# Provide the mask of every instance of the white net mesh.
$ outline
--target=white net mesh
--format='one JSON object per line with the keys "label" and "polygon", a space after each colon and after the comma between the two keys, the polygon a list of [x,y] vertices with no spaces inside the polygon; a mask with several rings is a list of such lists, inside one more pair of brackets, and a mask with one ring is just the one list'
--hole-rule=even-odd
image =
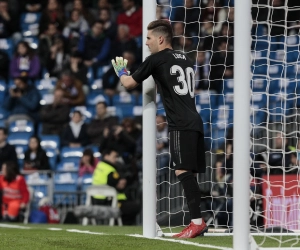
{"label": "white net mesh", "polygon": [[[299,169],[298,122],[298,107],[300,107],[300,89],[298,69],[299,65],[299,32],[300,2],[288,0],[252,0],[252,24],[251,67],[252,79],[249,85],[251,95],[250,112],[251,125],[250,138],[251,152],[249,152],[250,204],[249,223],[253,231],[264,232],[263,237],[257,244],[264,244],[268,237],[266,233],[276,230],[282,232],[300,230]],[[212,229],[232,229],[232,212],[233,194],[232,189],[233,157],[233,72],[234,68],[233,55],[234,31],[234,1],[226,0],[222,1],[212,0],[201,1],[185,0],[157,0],[157,18],[170,19],[174,30],[173,49],[186,52],[195,64],[196,78],[196,104],[204,122],[207,160],[207,172],[199,177],[199,182],[202,193],[202,203],[203,217]],[[171,229],[188,224],[190,219],[181,187],[169,165],[169,152],[167,148],[158,152],[157,191],[157,219],[162,228]],[[164,114],[164,110],[158,94],[157,106],[158,114]],[[282,237],[276,241],[279,248],[289,242]],[[157,133],[158,143],[162,140],[166,140],[167,134]],[[299,236],[293,236],[293,241],[289,246],[299,242]],[[164,120],[158,119],[157,124],[166,124]],[[248,140],[248,135],[240,139]]]}

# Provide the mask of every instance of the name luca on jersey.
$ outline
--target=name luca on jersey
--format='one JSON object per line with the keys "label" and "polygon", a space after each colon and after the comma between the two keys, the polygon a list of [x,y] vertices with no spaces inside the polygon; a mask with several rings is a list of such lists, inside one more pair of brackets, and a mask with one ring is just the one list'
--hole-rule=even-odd
{"label": "name luca on jersey", "polygon": [[185,55],[176,53],[173,53],[173,55],[175,58],[176,59],[182,59],[186,60],[186,59]]}

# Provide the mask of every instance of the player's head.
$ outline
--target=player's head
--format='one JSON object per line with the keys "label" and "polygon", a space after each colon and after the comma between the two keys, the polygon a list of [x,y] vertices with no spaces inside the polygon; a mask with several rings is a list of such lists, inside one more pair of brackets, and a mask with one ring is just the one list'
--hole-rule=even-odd
{"label": "player's head", "polygon": [[172,40],[173,36],[172,28],[169,21],[165,20],[157,20],[150,23],[147,28],[148,29],[146,45],[147,45],[151,53],[152,54],[156,53],[163,49],[167,47],[171,47]]}

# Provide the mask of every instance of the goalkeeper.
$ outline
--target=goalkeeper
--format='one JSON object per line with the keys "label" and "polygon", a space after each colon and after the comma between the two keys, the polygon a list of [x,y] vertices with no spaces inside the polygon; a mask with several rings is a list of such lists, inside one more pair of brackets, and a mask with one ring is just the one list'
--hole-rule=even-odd
{"label": "goalkeeper", "polygon": [[131,77],[126,68],[127,61],[120,57],[116,57],[116,60],[112,60],[113,67],[123,86],[127,89],[135,88],[139,84],[152,75],[160,92],[165,109],[168,123],[170,139],[170,149],[172,161],[176,175],[179,179],[183,187],[187,202],[191,218],[191,223],[180,233],[172,236],[178,238],[193,238],[199,235],[203,235],[207,230],[206,223],[202,220],[200,204],[201,200],[200,188],[195,177],[198,173],[205,173],[206,168],[204,142],[203,122],[196,109],[194,95],[194,89],[195,83],[194,78],[195,74],[192,61],[182,52],[175,52],[172,48],[171,44],[173,35],[171,26],[169,22],[164,20],[158,20],[151,22],[148,26],[147,40],[146,44],[150,50],[151,54],[140,66]]}

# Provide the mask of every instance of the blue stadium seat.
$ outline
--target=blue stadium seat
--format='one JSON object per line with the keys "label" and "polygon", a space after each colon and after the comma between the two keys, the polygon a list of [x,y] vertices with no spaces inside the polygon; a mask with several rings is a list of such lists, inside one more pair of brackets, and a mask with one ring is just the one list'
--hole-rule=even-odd
{"label": "blue stadium seat", "polygon": [[92,67],[88,67],[88,69],[87,78],[90,85],[91,85],[95,78],[94,75]]}
{"label": "blue stadium seat", "polygon": [[232,79],[224,79],[223,82],[223,92],[224,94],[229,93],[233,93],[234,89],[234,80]]}
{"label": "blue stadium seat", "polygon": [[115,106],[134,106],[136,103],[136,97],[134,95],[127,92],[120,92],[120,93],[113,96],[112,101],[112,105]]}
{"label": "blue stadium seat", "polygon": [[0,101],[2,104],[4,100],[7,92],[7,89],[6,84],[4,80],[0,79]]}
{"label": "blue stadium seat", "polygon": [[87,146],[86,148],[90,148],[94,153],[93,154],[94,157],[99,159],[99,161],[101,157],[101,153],[99,151],[99,147],[98,146],[90,145],[91,146]]}
{"label": "blue stadium seat", "polygon": [[9,39],[1,38],[0,41],[0,50],[1,50],[7,53],[10,58],[11,58],[13,54],[14,48],[13,44],[12,39],[8,38]]}
{"label": "blue stadium seat", "polygon": [[49,149],[54,149],[59,150],[60,146],[60,137],[57,135],[42,135],[40,136],[41,144],[42,148],[46,150],[46,149],[51,148]]}
{"label": "blue stadium seat", "polygon": [[22,30],[22,35],[26,37],[27,36],[37,36],[39,32],[39,23],[41,15],[41,13],[37,13],[29,12],[27,13],[25,13],[21,14],[20,22],[21,32]]}
{"label": "blue stadium seat", "polygon": [[78,173],[72,172],[73,173],[68,172],[64,172],[60,173],[56,172],[55,174],[54,183],[54,189],[55,191],[70,192],[75,192],[77,191],[77,187]]}
{"label": "blue stadium seat", "polygon": [[71,148],[73,147],[63,147],[61,150],[60,155],[61,161],[78,161],[78,163],[81,157],[82,157],[82,153],[84,149],[83,147]]}
{"label": "blue stadium seat", "polygon": [[252,46],[250,46],[254,49],[253,50],[259,51],[268,50],[271,44],[270,43],[270,37],[266,35],[261,35],[263,36],[256,37],[254,36],[252,40]]}
{"label": "blue stadium seat", "polygon": [[71,109],[70,117],[74,111],[80,111],[83,116],[85,122],[88,122],[94,117],[95,113],[95,107],[89,106],[77,106]]}
{"label": "blue stadium seat", "polygon": [[90,82],[89,80],[89,85],[90,89],[94,92],[98,92],[96,93],[102,94],[104,93],[103,88],[103,83],[102,78],[100,79],[96,79]]}
{"label": "blue stadium seat", "polygon": [[251,94],[250,107],[250,120],[253,125],[257,125],[264,126],[266,121],[267,115],[267,96],[265,93],[253,92],[252,96]]}
{"label": "blue stadium seat", "polygon": [[93,174],[84,174],[81,179],[81,191],[86,191],[87,188],[92,185],[92,180]]}
{"label": "blue stadium seat", "polygon": [[10,122],[9,129],[9,133],[28,133],[30,136],[34,134],[34,126],[33,122],[26,120],[18,120],[11,123]]}
{"label": "blue stadium seat", "polygon": [[86,98],[86,104],[89,106],[94,106],[99,102],[103,102],[103,101],[107,103],[108,106],[112,105],[111,104],[110,99],[107,95],[98,93],[96,92],[92,92],[88,94]]}
{"label": "blue stadium seat", "polygon": [[270,78],[280,78],[284,77],[285,66],[282,64],[273,64],[272,60],[270,63],[271,63],[268,68],[268,74]]}
{"label": "blue stadium seat", "polygon": [[142,106],[128,105],[116,105],[116,108],[120,110],[121,110],[121,116],[120,118],[121,120],[128,117],[133,118],[136,116],[141,116],[142,114],[143,109]]}
{"label": "blue stadium seat", "polygon": [[233,121],[233,109],[228,105],[220,105],[219,104],[218,109],[212,111],[212,122],[211,120],[212,125],[218,125],[218,128],[225,128],[232,125]]}
{"label": "blue stadium seat", "polygon": [[234,93],[228,93],[224,95],[219,95],[218,98],[218,103],[219,107],[220,105],[224,106],[222,105],[228,105],[229,107],[229,109],[233,109],[234,97]]}
{"label": "blue stadium seat", "polygon": [[262,77],[257,78],[255,77],[251,79],[250,86],[252,91],[255,92],[260,92],[265,93],[267,90],[268,86],[268,82],[266,78],[260,78]]}
{"label": "blue stadium seat", "polygon": [[65,161],[63,161],[57,164],[56,171],[59,172],[78,172],[79,168],[79,162],[78,160],[74,161],[74,160],[65,159]]}
{"label": "blue stadium seat", "polygon": [[97,76],[93,78],[99,79],[102,79],[104,74],[110,69],[111,65],[104,65],[106,66],[102,66],[98,67],[97,74]]}
{"label": "blue stadium seat", "polygon": [[213,110],[217,108],[217,98],[219,95],[212,91],[202,91],[197,95],[195,96],[195,100],[196,104],[199,104],[201,108],[202,111],[204,109]]}
{"label": "blue stadium seat", "polygon": [[43,79],[37,80],[35,84],[37,89],[40,90],[47,90],[51,91],[55,88],[57,80],[56,78],[46,78],[48,79]]}
{"label": "blue stadium seat", "polygon": [[286,78],[280,78],[278,79],[270,79],[269,92],[269,93],[272,97],[273,94],[284,92],[285,93],[296,93],[296,81]]}
{"label": "blue stadium seat", "polygon": [[47,196],[51,199],[53,197],[49,197],[49,189],[51,186],[50,181],[51,183],[51,181],[50,177],[46,174],[38,172],[37,172],[30,174],[26,174],[24,175],[27,185],[33,188],[34,189],[35,197],[33,198],[38,198],[40,199]]}
{"label": "blue stadium seat", "polygon": [[[77,204],[77,196],[75,192],[77,192],[78,188],[78,173],[72,172],[57,172],[55,173],[54,182],[54,203],[57,204],[61,204],[65,205],[70,204],[68,205],[73,205]],[[62,194],[58,194],[57,192],[62,192]],[[67,193],[72,193],[70,194]]]}
{"label": "blue stadium seat", "polygon": [[267,29],[265,25],[261,24],[256,24],[258,25],[253,25],[251,31],[251,35],[252,33],[253,38],[258,38],[266,35],[267,33]]}
{"label": "blue stadium seat", "polygon": [[24,132],[26,133],[22,133],[21,132],[17,133],[10,133],[7,138],[8,143],[14,146],[15,146],[15,148],[17,156],[19,163],[20,166],[23,166],[24,154],[28,147],[29,141],[31,134]]}
{"label": "blue stadium seat", "polygon": [[[300,63],[289,63],[291,64],[287,64],[286,69],[286,76],[291,79],[300,79]],[[299,55],[299,52],[298,53]]]}
{"label": "blue stadium seat", "polygon": [[[161,97],[159,93],[157,93],[156,96],[156,102],[157,106],[162,107],[163,105]],[[138,106],[142,106],[143,104],[143,96],[141,93],[137,98],[137,104]]]}
{"label": "blue stadium seat", "polygon": [[57,170],[56,169],[56,166],[58,158],[58,151],[56,149],[50,148],[45,148],[46,153],[48,157],[49,163],[50,166],[53,171]]}
{"label": "blue stadium seat", "polygon": [[35,36],[27,36],[29,37],[24,37],[23,40],[27,42],[28,42],[29,46],[33,49],[36,50],[38,48],[39,42],[39,38]]}
{"label": "blue stadium seat", "polygon": [[53,93],[49,92],[49,90],[41,90],[39,91],[40,93],[41,98],[40,101],[40,105],[47,105],[53,103],[54,96]]}
{"label": "blue stadium seat", "polygon": [[271,46],[270,51],[281,50],[285,49],[284,48],[285,40],[285,36],[281,35],[277,35],[279,36],[273,36],[269,37],[271,38],[270,42],[271,40]]}
{"label": "blue stadium seat", "polygon": [[272,94],[272,99],[270,96],[269,109],[269,116],[270,122],[284,122],[285,119],[290,115],[291,115],[295,107],[297,102],[295,93],[290,93],[280,92],[273,95]]}
{"label": "blue stadium seat", "polygon": [[211,149],[214,150],[215,150],[221,147],[225,141],[226,137],[227,130],[225,126],[224,128],[223,125],[220,129],[219,125],[215,124],[217,125],[212,125],[211,140]]}

